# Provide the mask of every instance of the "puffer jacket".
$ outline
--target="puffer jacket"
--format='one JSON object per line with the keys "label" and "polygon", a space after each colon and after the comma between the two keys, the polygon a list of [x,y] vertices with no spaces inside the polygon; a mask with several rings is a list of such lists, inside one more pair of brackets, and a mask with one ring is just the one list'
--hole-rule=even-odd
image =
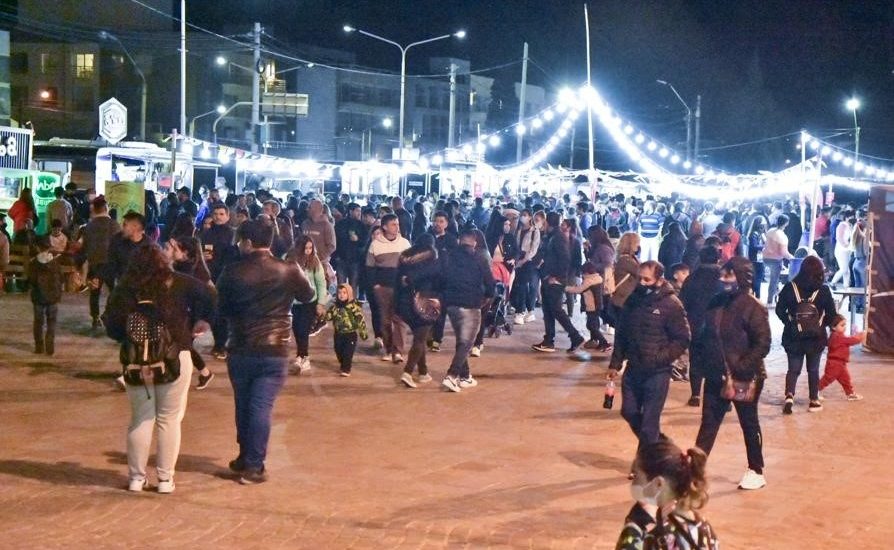
{"label": "puffer jacket", "polygon": [[252,356],[289,356],[292,336],[291,307],[294,301],[308,302],[313,298],[314,291],[302,270],[297,265],[279,260],[266,251],[253,251],[242,255],[240,259],[225,267],[217,283],[220,298],[219,311],[228,321],[229,331],[228,348],[234,353]]}
{"label": "puffer jacket", "polygon": [[415,312],[413,305],[414,294],[418,291],[427,292],[432,292],[438,289],[440,269],[437,250],[431,247],[414,246],[402,252],[398,262],[396,297],[396,311],[399,317],[403,320],[412,328],[433,324],[421,319]]}
{"label": "puffer jacket", "polygon": [[614,344],[614,350],[609,368],[620,371],[626,358],[630,369],[645,369],[671,372],[673,362],[685,352],[690,342],[690,330],[683,306],[670,285],[662,279],[654,290],[640,286],[631,294],[621,311]]}
{"label": "puffer jacket", "polygon": [[611,297],[611,303],[617,307],[622,307],[628,298],[636,289],[639,282],[639,265],[637,260],[632,256],[624,254],[620,256],[617,260],[614,267],[614,279],[616,287],[614,292]]}
{"label": "puffer jacket", "polygon": [[[787,282],[779,293],[775,311],[780,320],[784,323],[782,342],[783,347],[787,353],[821,353],[827,345],[828,339],[825,329],[819,337],[803,337],[799,334],[793,318],[798,303],[792,286],[794,282]],[[814,305],[823,317],[822,326],[831,328],[831,322],[837,312],[833,295],[828,285],[824,284],[819,288],[803,285],[799,285],[799,292],[803,300],[807,300],[814,292],[818,290]]]}
{"label": "puffer jacket", "polygon": [[743,381],[760,380],[766,378],[764,359],[769,353],[771,342],[771,333],[767,309],[751,292],[753,277],[753,268],[750,261],[743,257],[735,257],[725,264],[736,274],[738,290],[732,293],[722,292],[712,299],[705,314],[705,326],[702,346],[707,360],[704,364],[706,378],[719,380],[723,375],[726,366],[728,367],[734,379]]}
{"label": "puffer jacket", "polygon": [[712,299],[723,290],[723,284],[719,281],[720,273],[720,266],[713,264],[700,264],[684,283],[680,293],[680,297],[685,308],[691,331],[693,347],[702,347],[703,331],[705,321],[705,314]]}

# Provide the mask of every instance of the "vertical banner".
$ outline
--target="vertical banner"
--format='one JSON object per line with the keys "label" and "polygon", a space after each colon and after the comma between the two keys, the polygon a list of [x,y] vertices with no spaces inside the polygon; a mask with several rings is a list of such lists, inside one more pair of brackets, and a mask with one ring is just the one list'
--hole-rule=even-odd
{"label": "vertical banner", "polygon": [[130,182],[123,182],[107,181],[105,196],[110,210],[115,209],[119,222],[125,213],[132,211],[143,214],[145,210],[145,201],[144,186],[142,183]]}
{"label": "vertical banner", "polygon": [[894,240],[894,186],[884,185],[876,185],[870,190],[869,234],[872,246],[867,272],[869,300],[866,310],[865,325],[867,329],[866,347],[872,351],[888,354],[894,354],[894,249],[890,245]]}

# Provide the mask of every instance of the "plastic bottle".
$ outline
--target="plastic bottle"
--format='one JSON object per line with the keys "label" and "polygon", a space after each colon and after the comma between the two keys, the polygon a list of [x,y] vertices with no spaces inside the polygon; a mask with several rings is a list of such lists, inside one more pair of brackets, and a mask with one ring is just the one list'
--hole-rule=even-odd
{"label": "plastic bottle", "polygon": [[609,380],[606,386],[604,396],[603,408],[608,409],[612,409],[615,392],[615,384],[614,380]]}

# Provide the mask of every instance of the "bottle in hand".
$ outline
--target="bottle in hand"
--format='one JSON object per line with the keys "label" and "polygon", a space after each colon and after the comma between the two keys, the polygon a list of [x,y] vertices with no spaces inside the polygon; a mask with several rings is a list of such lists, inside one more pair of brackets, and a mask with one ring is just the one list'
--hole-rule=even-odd
{"label": "bottle in hand", "polygon": [[604,396],[603,408],[608,409],[612,409],[615,392],[615,384],[614,380],[609,380],[606,385]]}

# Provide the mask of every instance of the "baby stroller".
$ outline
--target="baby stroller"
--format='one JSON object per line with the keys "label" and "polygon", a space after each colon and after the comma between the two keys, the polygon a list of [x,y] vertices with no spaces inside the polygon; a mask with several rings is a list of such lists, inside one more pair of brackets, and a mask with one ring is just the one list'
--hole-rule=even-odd
{"label": "baby stroller", "polygon": [[508,335],[512,335],[512,315],[509,297],[514,279],[514,270],[510,270],[503,262],[494,262],[491,267],[494,278],[496,282],[494,298],[485,314],[484,320],[487,338],[498,338],[504,332]]}

